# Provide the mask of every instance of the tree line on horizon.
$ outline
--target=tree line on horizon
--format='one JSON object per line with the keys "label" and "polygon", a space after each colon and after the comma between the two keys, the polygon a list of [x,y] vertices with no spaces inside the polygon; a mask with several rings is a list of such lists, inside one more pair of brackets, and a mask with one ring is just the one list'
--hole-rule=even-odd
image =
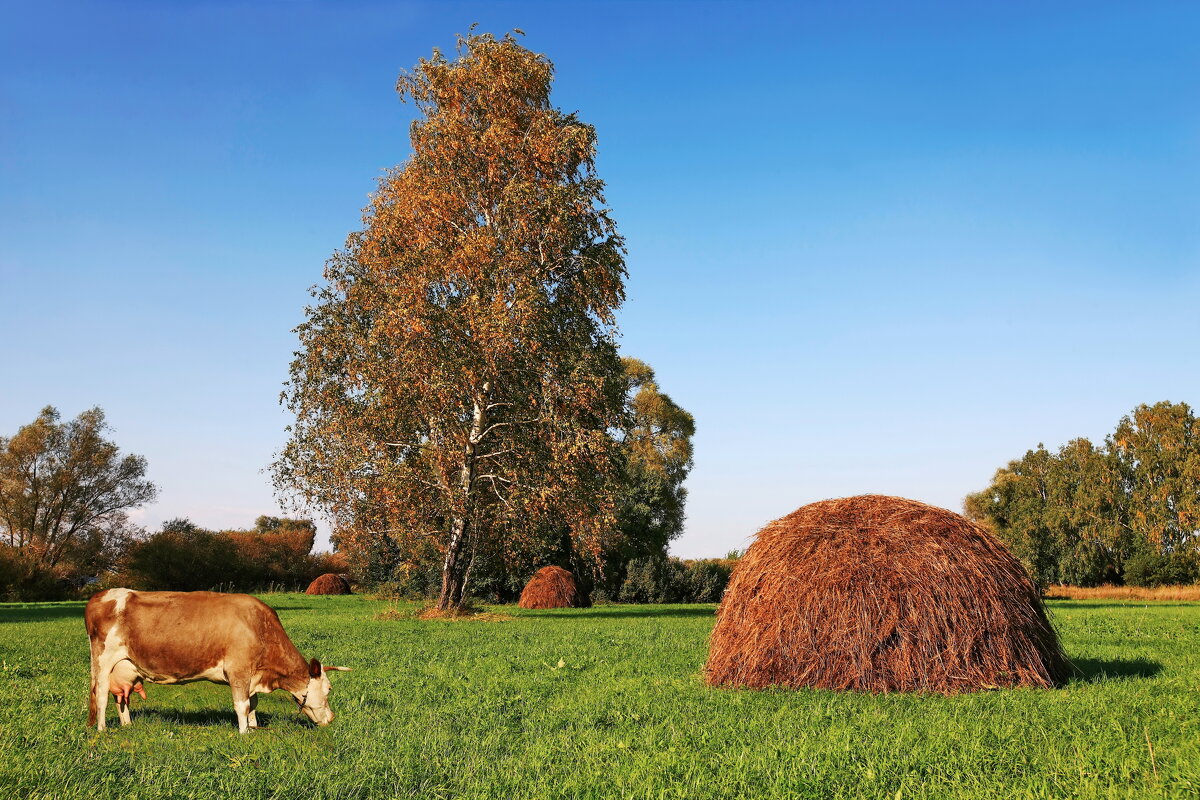
{"label": "tree line on horizon", "polygon": [[1190,584],[1200,581],[1200,433],[1193,410],[1185,403],[1162,402],[1138,406],[1098,445],[1079,437],[1052,452],[1041,444],[997,471],[990,486],[965,498],[965,514],[992,529],[1041,585],[1062,584],[1085,586],[1124,584],[1143,586]]}

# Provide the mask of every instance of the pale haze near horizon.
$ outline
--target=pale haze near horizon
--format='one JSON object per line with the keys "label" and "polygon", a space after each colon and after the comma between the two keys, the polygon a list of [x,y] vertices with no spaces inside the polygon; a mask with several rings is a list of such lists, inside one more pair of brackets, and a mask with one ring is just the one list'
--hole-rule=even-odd
{"label": "pale haze near horizon", "polygon": [[0,435],[10,435],[49,404],[68,417],[99,404],[122,450],[146,455],[161,498],[135,516],[151,529],[180,515],[208,528],[249,527],[258,514],[281,514],[266,471],[290,421],[278,402],[304,306],[325,260],[354,228],[379,174],[406,159],[413,108],[396,101],[395,76],[475,23],[498,34],[515,27],[558,68],[553,102],[598,128],[599,172],[628,251],[627,301],[620,314],[622,351],[654,366],[662,388],[698,420],[686,531],[671,547],[683,557],[715,556],[745,545],[760,525],[812,500],[870,492],[902,495],[959,511],[963,495],[986,486],[996,469],[1041,442],[1053,448],[1081,435],[1099,442],[1138,403],[1200,401],[1196,354],[1200,243],[1199,12],[1182,4],[965,6],[960,4],[751,5],[689,4],[442,4],[132,5],[53,4],[12,10],[0,38],[0,333],[4,343]]}

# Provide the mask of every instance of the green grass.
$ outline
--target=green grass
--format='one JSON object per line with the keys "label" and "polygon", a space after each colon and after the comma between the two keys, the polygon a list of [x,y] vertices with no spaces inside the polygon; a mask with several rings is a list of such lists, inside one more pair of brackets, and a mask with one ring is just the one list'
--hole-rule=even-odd
{"label": "green grass", "polygon": [[239,737],[227,687],[203,684],[174,687],[147,686],[149,700],[135,702],[133,727],[98,733],[85,727],[89,660],[80,604],[0,605],[0,798],[349,798],[829,797],[932,798],[1051,797],[1196,797],[1200,792],[1200,604],[1053,603],[1067,651],[1085,673],[1063,690],[994,691],[958,697],[709,689],[699,680],[712,620],[712,606],[611,606],[579,611],[527,612],[506,608],[516,619],[499,623],[372,619],[384,605],[360,597],[328,598],[289,594],[267,596],[302,652],[355,670],[333,676],[335,723],[321,730],[304,723],[282,692],[262,699],[258,712],[268,727]]}

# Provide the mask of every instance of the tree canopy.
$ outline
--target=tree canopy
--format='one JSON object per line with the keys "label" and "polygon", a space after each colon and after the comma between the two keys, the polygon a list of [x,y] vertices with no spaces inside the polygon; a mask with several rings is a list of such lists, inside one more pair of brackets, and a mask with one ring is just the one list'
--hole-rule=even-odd
{"label": "tree canopy", "polygon": [[[1142,405],[1122,419],[1100,447],[1081,437],[1050,453],[1042,444],[997,472],[990,487],[965,499],[967,516],[987,522],[1043,584],[1057,582],[1087,585],[1133,579],[1143,582],[1147,561],[1157,559],[1171,574],[1200,576],[1200,442],[1196,436],[1196,418],[1187,403]],[[1136,577],[1127,574],[1131,562],[1137,563]]]}
{"label": "tree canopy", "polygon": [[145,478],[147,461],[139,455],[122,455],[115,443],[103,437],[107,429],[104,412],[99,407],[83,412],[73,420],[61,423],[58,410],[47,405],[33,422],[23,427],[11,438],[0,437],[0,539],[45,567],[56,567],[65,560],[85,558],[103,550],[113,539],[126,535],[126,512],[153,501],[157,494],[156,486]]}
{"label": "tree canopy", "polygon": [[617,518],[620,536],[615,538],[608,551],[609,573],[606,583],[619,582],[624,576],[626,566],[631,559],[666,559],[669,542],[683,532],[687,492],[683,484],[693,464],[692,436],[695,432],[694,418],[660,389],[652,367],[637,359],[627,357],[622,359],[627,384],[626,421],[617,434],[622,466]]}
{"label": "tree canopy", "polygon": [[614,341],[614,313],[624,298],[624,245],[604,204],[602,181],[595,174],[596,135],[592,127],[550,105],[553,65],[513,38],[476,34],[460,39],[454,60],[437,51],[399,79],[397,90],[420,111],[411,129],[411,157],[383,179],[364,215],[364,224],[326,264],[325,281],[299,330],[300,344],[282,400],[297,418],[275,469],[277,486],[328,512],[344,535],[385,533],[407,547],[432,546],[442,560],[441,608],[463,603],[474,557],[543,532],[549,519],[563,521],[578,549],[598,560],[616,513],[611,486],[616,467],[609,429],[619,424],[624,384]]}

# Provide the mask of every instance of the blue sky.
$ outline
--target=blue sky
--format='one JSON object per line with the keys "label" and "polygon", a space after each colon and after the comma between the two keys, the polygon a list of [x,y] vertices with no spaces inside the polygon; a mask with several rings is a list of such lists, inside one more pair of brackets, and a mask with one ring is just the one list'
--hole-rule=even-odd
{"label": "blue sky", "polygon": [[354,227],[380,172],[405,160],[412,113],[393,93],[397,74],[474,23],[499,34],[515,26],[558,67],[553,100],[596,126],[609,203],[629,246],[628,301],[621,314],[622,349],[655,367],[662,387],[698,419],[688,527],[672,550],[683,556],[717,555],[741,545],[765,522],[812,500],[870,492],[904,495],[958,510],[963,496],[986,485],[995,469],[1041,441],[1053,447],[1079,435],[1099,439],[1139,402],[1200,401],[1200,224],[1200,7],[1187,3],[269,3],[46,3],[7,7],[0,37],[0,430],[9,435],[51,403],[68,416],[100,404],[122,448],[145,455],[162,497],[140,517],[149,526],[179,515],[209,527],[245,526],[277,508],[265,471],[289,421],[277,401],[308,295],[326,259]]}

